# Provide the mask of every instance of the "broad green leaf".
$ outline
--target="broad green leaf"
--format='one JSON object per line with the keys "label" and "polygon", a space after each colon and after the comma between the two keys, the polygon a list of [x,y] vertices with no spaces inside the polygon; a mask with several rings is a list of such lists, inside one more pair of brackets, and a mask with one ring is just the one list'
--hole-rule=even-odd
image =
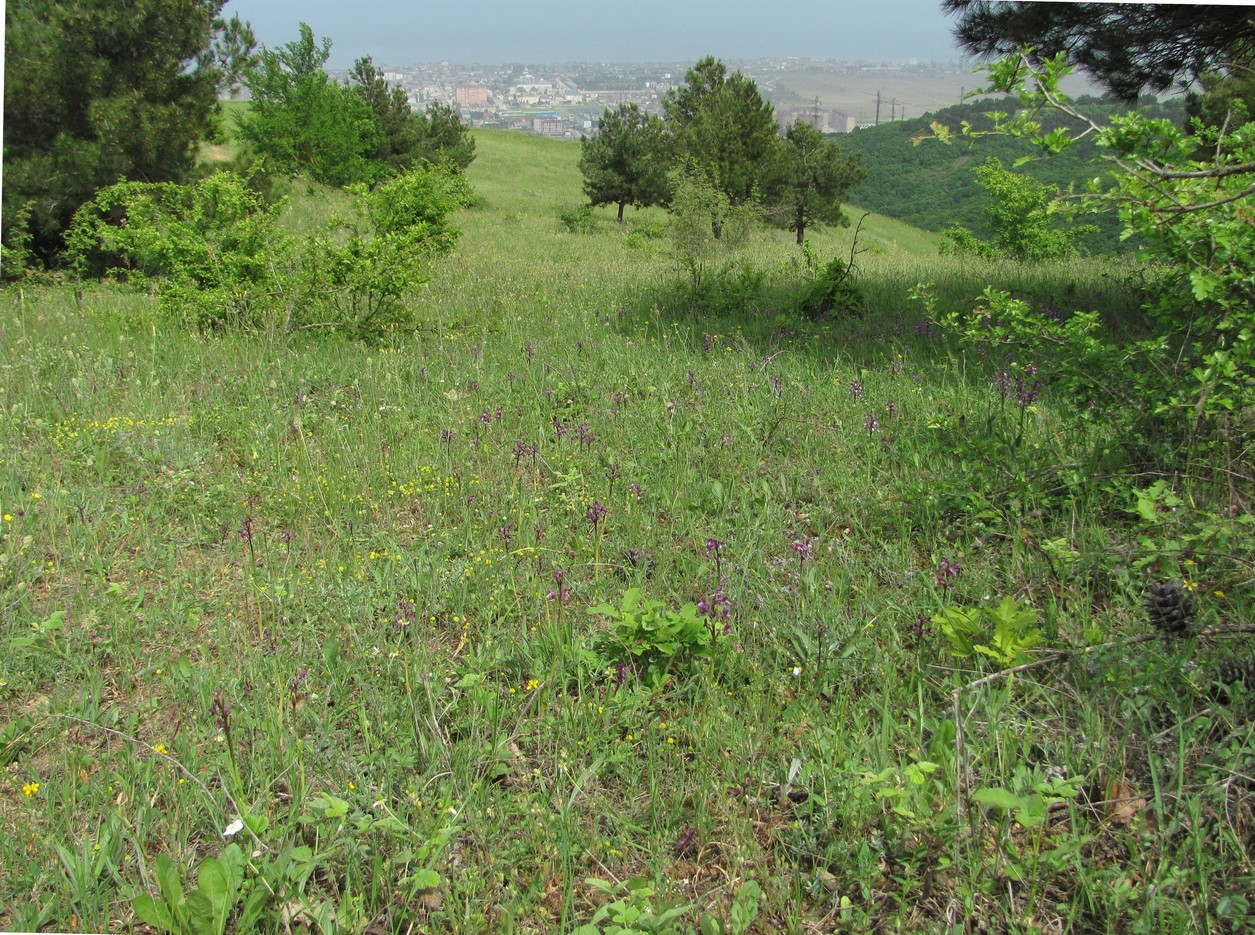
{"label": "broad green leaf", "polygon": [[198,869],[198,890],[210,903],[216,920],[220,919],[224,927],[226,915],[230,908],[233,900],[227,872],[219,861],[214,859],[206,859]]}
{"label": "broad green leaf", "polygon": [[225,917],[220,921],[215,907],[209,898],[202,891],[198,890],[188,896],[185,904],[188,924],[190,931],[196,935],[221,935],[225,928]]}
{"label": "broad green leaf", "polygon": [[157,857],[155,865],[157,879],[162,896],[174,915],[178,916],[178,910],[183,901],[183,888],[177,869],[171,859],[166,854],[162,854]]}
{"label": "broad green leaf", "polygon": [[132,900],[132,909],[142,921],[153,928],[168,932],[174,932],[173,920],[170,913],[164,902],[156,902],[150,894],[144,893]]}
{"label": "broad green leaf", "polygon": [[1015,812],[1015,819],[1020,825],[1026,828],[1033,828],[1045,821],[1048,816],[1048,810],[1046,801],[1042,796],[1034,793],[1025,797],[1022,801],[1021,807]]}
{"label": "broad green leaf", "polygon": [[640,588],[631,588],[626,590],[621,602],[621,609],[624,614],[628,614],[634,612],[645,596]]}
{"label": "broad green leaf", "polygon": [[716,917],[709,914],[703,914],[700,920],[699,927],[700,935],[729,935],[724,926],[723,922]]}
{"label": "broad green leaf", "polygon": [[1020,808],[1022,804],[1022,800],[1008,790],[998,787],[983,787],[972,792],[971,796],[978,803],[1008,811],[1014,811]]}
{"label": "broad green leaf", "polygon": [[439,873],[430,869],[424,869],[416,872],[410,879],[410,883],[415,890],[432,889],[440,885],[441,878]]}
{"label": "broad green leaf", "polygon": [[729,935],[743,935],[748,929],[758,914],[758,902],[761,896],[761,889],[757,883],[751,880],[744,883],[734,900],[730,912]]}
{"label": "broad green leaf", "polygon": [[349,802],[328,793],[324,793],[310,800],[310,806],[322,811],[324,817],[333,819],[342,817],[348,814]]}

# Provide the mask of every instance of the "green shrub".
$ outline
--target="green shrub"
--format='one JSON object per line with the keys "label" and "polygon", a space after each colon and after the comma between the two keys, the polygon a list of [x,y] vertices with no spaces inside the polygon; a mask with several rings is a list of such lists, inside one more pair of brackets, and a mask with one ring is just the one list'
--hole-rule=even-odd
{"label": "green shrub", "polygon": [[[467,184],[445,170],[414,169],[372,190],[358,188],[351,218],[334,220],[325,235],[311,239],[301,258],[300,292],[325,298],[322,303],[304,307],[318,309],[334,328],[371,339],[390,329],[412,327],[415,312],[408,299],[428,279],[431,260],[453,249],[459,233],[448,223],[450,213],[466,201]],[[285,318],[285,326],[318,327],[323,321],[308,321],[299,314]]]}
{"label": "green shrub", "polygon": [[990,196],[984,212],[994,236],[988,241],[982,241],[961,225],[954,224],[944,230],[942,252],[971,253],[989,259],[1005,258],[1029,262],[1056,260],[1076,255],[1078,239],[1098,230],[1089,224],[1060,229],[1055,223],[1060,216],[1055,207],[1055,192],[1052,186],[1006,169],[997,157],[990,157],[975,171],[981,186]]}
{"label": "green shrub", "polygon": [[667,608],[663,601],[646,598],[638,587],[626,591],[619,606],[604,604],[590,608],[588,613],[610,620],[613,627],[597,641],[597,652],[607,665],[637,672],[648,687],[659,688],[664,684],[674,668],[692,664],[699,659],[710,659],[723,632],[712,617],[701,616],[695,603],[686,604],[678,612]]}
{"label": "green shrub", "polygon": [[558,210],[557,218],[568,233],[577,234],[592,234],[598,231],[599,225],[590,205],[579,205]]}
{"label": "green shrub", "polygon": [[321,327],[371,339],[392,328],[413,326],[413,310],[406,300],[429,278],[430,262],[455,246],[458,232],[449,224],[450,214],[470,198],[467,183],[445,170],[420,167],[373,189],[354,188],[350,217],[334,219],[314,236],[298,239],[285,234],[277,222],[279,206],[268,204],[237,175],[222,172],[188,186],[123,182],[103,190],[77,213],[68,236],[72,266],[78,273],[103,272],[122,278],[137,288],[155,288],[165,312],[200,327],[283,331]]}
{"label": "green shrub", "polygon": [[844,261],[838,257],[826,264],[816,277],[799,292],[797,299],[798,311],[815,318],[825,314],[861,314],[866,303],[863,293],[853,281],[853,264]]}
{"label": "green shrub", "polygon": [[79,209],[66,236],[70,265],[78,275],[102,273],[116,276],[139,288],[155,287],[165,311],[200,325],[261,326],[274,305],[276,265],[295,248],[277,225],[278,205],[269,205],[236,174],[218,173],[191,184],[122,182],[100,190],[94,199]]}

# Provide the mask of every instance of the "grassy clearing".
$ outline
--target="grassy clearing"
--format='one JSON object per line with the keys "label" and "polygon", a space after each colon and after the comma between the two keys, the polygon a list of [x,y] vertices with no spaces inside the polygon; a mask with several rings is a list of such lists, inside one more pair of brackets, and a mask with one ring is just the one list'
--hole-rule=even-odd
{"label": "grassy clearing", "polygon": [[[1154,573],[1188,581],[1203,625],[1250,621],[1250,572],[1224,554],[1173,550],[1190,510],[1234,496],[1198,477],[1166,478],[1182,502],[1165,520],[1139,518],[1132,490],[1151,487],[1108,427],[1043,395],[1024,409],[994,391],[995,361],[964,353],[932,328],[908,292],[927,280],[941,304],[968,307],[990,281],[1045,303],[1109,310],[1115,324],[1134,300],[1132,272],[1091,262],[1026,271],[937,257],[931,236],[870,216],[859,234],[859,278],[871,308],[862,318],[812,322],[790,313],[785,297],[807,274],[788,233],[761,234],[727,277],[762,273],[768,298],[719,317],[695,311],[662,235],[663,215],[642,211],[620,231],[606,210],[592,234],[568,234],[557,214],[580,201],[577,146],[521,135],[481,133],[470,175],[481,201],[462,216],[463,240],[420,298],[425,328],[381,348],[317,339],[181,333],[156,316],[154,300],[100,285],[78,304],[62,286],[6,293],[1,319],[0,534],[0,836],[0,927],[135,930],[134,897],[158,893],[162,854],[190,891],[202,862],[223,854],[232,822],[248,864],[235,920],[244,930],[569,932],[607,906],[675,913],[674,930],[748,916],[748,880],[762,888],[751,931],[1238,931],[1251,887],[1253,731],[1245,698],[1217,695],[1216,661],[1250,655],[1249,643],[1216,639],[1147,642],[1140,592]],[[609,623],[586,612],[636,586],[671,609],[726,596],[730,620],[712,622],[713,658],[678,656],[656,692],[592,655]],[[1005,596],[1036,618],[1011,636],[1073,653],[1010,676],[983,655],[956,657],[934,614],[995,606]],[[302,230],[334,210],[334,197],[294,187],[290,223]],[[852,229],[816,234],[820,259],[850,255]],[[613,888],[639,878],[651,891]]]}

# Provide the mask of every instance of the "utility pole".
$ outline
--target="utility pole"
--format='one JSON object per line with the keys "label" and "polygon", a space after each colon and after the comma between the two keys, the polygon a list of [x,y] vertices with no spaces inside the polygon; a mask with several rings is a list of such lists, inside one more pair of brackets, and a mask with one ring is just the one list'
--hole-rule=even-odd
{"label": "utility pole", "polygon": [[891,102],[891,122],[896,118],[896,97]]}
{"label": "utility pole", "polygon": [[880,113],[881,97],[880,93],[878,90],[876,100],[876,106],[875,125],[878,126],[879,124]]}

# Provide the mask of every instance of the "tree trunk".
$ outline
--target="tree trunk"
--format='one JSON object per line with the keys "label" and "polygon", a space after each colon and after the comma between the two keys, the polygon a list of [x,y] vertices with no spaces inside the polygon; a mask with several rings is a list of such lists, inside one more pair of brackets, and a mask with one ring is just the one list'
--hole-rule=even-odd
{"label": "tree trunk", "polygon": [[804,242],[805,218],[803,206],[799,204],[796,209],[795,222],[795,227],[797,236],[796,241],[797,245],[802,246]]}
{"label": "tree trunk", "polygon": [[617,220],[619,224],[622,224],[624,220],[624,213],[627,202],[618,202],[618,213]]}

